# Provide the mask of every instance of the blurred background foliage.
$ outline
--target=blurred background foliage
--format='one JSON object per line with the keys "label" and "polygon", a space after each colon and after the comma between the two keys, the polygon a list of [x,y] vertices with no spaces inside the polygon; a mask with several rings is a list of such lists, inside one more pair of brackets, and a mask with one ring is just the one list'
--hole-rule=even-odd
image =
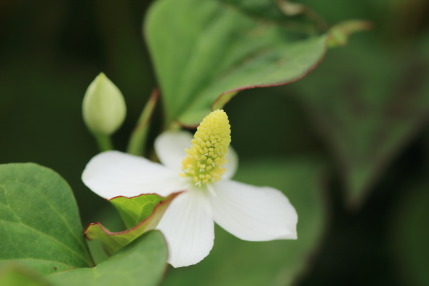
{"label": "blurred background foliage", "polygon": [[[240,155],[241,167],[236,179],[250,183],[270,185],[283,189],[297,209],[300,216],[298,241],[259,243],[242,242],[218,228],[214,250],[206,260],[194,267],[169,270],[164,285],[288,285],[293,281],[297,285],[429,285],[429,125],[429,3],[425,0],[370,0],[354,1],[332,0],[301,0],[303,4],[323,17],[320,23],[334,24],[346,19],[364,19],[373,22],[372,31],[354,35],[346,47],[331,50],[318,68],[299,82],[284,86],[243,91],[226,106],[232,126],[233,145]],[[84,187],[79,178],[85,165],[98,149],[84,125],[81,114],[81,102],[87,86],[101,70],[121,89],[126,98],[128,111],[126,123],[114,137],[117,149],[125,150],[129,133],[156,83],[152,66],[141,32],[142,18],[151,1],[121,0],[73,0],[0,0],[0,163],[33,161],[56,170],[70,183],[76,195],[84,224],[98,220],[105,222],[111,209],[107,203]],[[275,21],[283,21],[284,17],[272,0],[222,0],[254,16]],[[158,107],[151,132],[151,141],[161,128],[162,110]]]}

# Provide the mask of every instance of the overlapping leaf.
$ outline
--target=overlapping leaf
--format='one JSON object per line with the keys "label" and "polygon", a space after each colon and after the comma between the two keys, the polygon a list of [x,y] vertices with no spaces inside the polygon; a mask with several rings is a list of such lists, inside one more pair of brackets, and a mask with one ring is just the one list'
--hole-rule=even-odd
{"label": "overlapping leaf", "polygon": [[6,164],[0,166],[0,230],[1,234],[0,253],[0,264],[14,262],[19,263],[44,274],[93,265],[83,238],[81,224],[76,203],[70,188],[60,176],[51,170],[34,164]]}
{"label": "overlapping leaf", "polygon": [[[167,120],[167,125],[176,120],[187,125],[197,124],[210,110],[215,101],[221,102],[221,106],[227,102],[236,91],[249,88],[285,84],[301,79],[320,62],[326,50],[327,35],[306,37],[285,31],[283,28],[272,23],[258,21],[230,5],[216,0],[158,0],[150,8],[144,26],[146,37],[160,84]],[[226,99],[221,96],[228,95]]]}
{"label": "overlapping leaf", "polygon": [[119,285],[136,286],[154,286],[158,284],[165,270],[167,258],[167,247],[164,239],[161,233],[157,231],[147,233],[136,240],[107,260],[99,264],[93,268],[82,268],[50,275],[48,277],[51,282],[58,286],[74,286],[78,285],[93,286],[115,286]]}
{"label": "overlapping leaf", "polygon": [[119,232],[110,232],[109,230],[99,223],[92,223],[85,231],[85,236],[91,240],[96,239],[101,241],[107,253],[113,254],[145,233],[156,228],[163,215],[172,201],[179,193],[175,193],[166,198],[152,194],[145,194],[135,197],[130,198],[122,197],[113,198],[111,201],[119,211],[129,229]]}
{"label": "overlapping leaf", "polygon": [[51,286],[52,284],[47,281],[44,277],[25,268],[12,263],[13,264],[7,265],[0,270],[0,285],[7,286]]}
{"label": "overlapping leaf", "polygon": [[122,218],[127,228],[130,228],[135,226],[143,220],[147,218],[153,211],[156,205],[167,199],[155,194],[145,194],[131,198],[123,197],[116,197],[110,200],[109,201],[115,206]]}

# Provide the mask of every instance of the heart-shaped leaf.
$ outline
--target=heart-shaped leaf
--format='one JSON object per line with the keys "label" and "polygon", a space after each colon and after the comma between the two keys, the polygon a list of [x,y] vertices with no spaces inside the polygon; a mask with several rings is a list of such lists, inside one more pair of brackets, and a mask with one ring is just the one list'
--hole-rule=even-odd
{"label": "heart-shaped leaf", "polygon": [[237,91],[250,88],[286,84],[300,79],[312,70],[321,60],[326,52],[328,35],[314,36],[302,35],[298,36],[271,22],[258,21],[230,5],[216,0],[158,0],[151,6],[144,25],[147,40],[161,88],[166,115],[166,126],[176,120],[186,125],[196,125],[208,113],[215,102],[216,108],[222,107]]}
{"label": "heart-shaped leaf", "polygon": [[65,272],[51,274],[47,278],[58,286],[74,286],[78,285],[93,286],[115,286],[119,285],[136,286],[154,286],[158,284],[165,270],[167,258],[167,247],[164,239],[161,233],[157,231],[152,231],[142,236],[114,255],[107,260],[99,264],[93,268],[83,268]]}
{"label": "heart-shaped leaf", "polygon": [[45,274],[93,265],[83,238],[81,224],[77,207],[72,191],[66,182],[57,174],[51,170],[34,164],[10,164],[0,165],[0,230],[2,239],[0,245],[0,265],[13,261]]}
{"label": "heart-shaped leaf", "polygon": [[248,162],[241,165],[235,178],[240,181],[257,185],[266,185],[278,188],[286,194],[298,212],[298,240],[283,240],[267,242],[250,242],[239,240],[218,227],[216,231],[214,248],[208,257],[194,267],[183,269],[173,269],[165,279],[162,285],[203,285],[207,286],[228,285],[246,285],[250,286],[271,285],[290,285],[308,267],[309,257],[314,252],[321,241],[327,218],[326,211],[322,194],[321,175],[323,164],[317,160],[309,160],[288,158],[283,161],[277,160],[271,160]]}
{"label": "heart-shaped leaf", "polygon": [[101,241],[107,253],[112,254],[119,250],[146,232],[155,229],[172,200],[181,193],[175,193],[166,198],[152,194],[144,194],[133,198],[119,197],[109,200],[117,207],[128,226],[132,225],[133,227],[127,230],[119,232],[111,232],[100,223],[94,223],[89,225],[85,232],[86,237],[91,240],[96,239]]}

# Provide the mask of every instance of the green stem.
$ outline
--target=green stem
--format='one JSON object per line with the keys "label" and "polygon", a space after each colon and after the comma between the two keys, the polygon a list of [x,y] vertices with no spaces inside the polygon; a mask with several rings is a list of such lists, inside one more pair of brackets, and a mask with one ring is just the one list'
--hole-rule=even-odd
{"label": "green stem", "polygon": [[100,152],[108,151],[113,149],[113,145],[110,136],[102,134],[94,134],[94,136],[96,140],[100,150]]}
{"label": "green stem", "polygon": [[149,100],[146,104],[138,120],[135,128],[130,138],[127,150],[128,153],[135,155],[142,156],[145,148],[146,140],[149,127],[149,123],[155,107],[159,94],[159,90],[154,90]]}

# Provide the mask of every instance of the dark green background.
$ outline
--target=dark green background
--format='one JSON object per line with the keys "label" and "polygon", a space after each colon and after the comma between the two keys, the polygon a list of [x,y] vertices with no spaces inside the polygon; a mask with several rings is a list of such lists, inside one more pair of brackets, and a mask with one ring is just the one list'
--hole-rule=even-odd
{"label": "dark green background", "polygon": [[[319,254],[299,285],[426,285],[429,269],[428,235],[429,149],[428,132],[429,102],[429,5],[426,0],[404,1],[383,1],[305,0],[301,2],[321,14],[330,25],[346,19],[365,19],[373,22],[374,30],[353,36],[347,47],[331,50],[323,63],[301,82],[287,86],[244,91],[226,106],[232,126],[233,146],[238,150],[241,161],[270,157],[284,158],[316,155],[326,159],[330,167],[327,176],[328,201],[330,206],[330,222]],[[122,91],[127,101],[128,115],[124,126],[114,137],[117,148],[124,150],[129,132],[156,83],[148,53],[141,34],[142,18],[151,1],[111,0],[72,1],[66,0],[46,1],[0,0],[0,163],[32,161],[49,167],[60,173],[71,185],[77,198],[84,223],[89,223],[107,203],[84,187],[80,179],[81,172],[89,159],[98,152],[81,118],[81,101],[87,86],[99,72],[103,71]],[[359,208],[346,203],[345,173],[356,166],[366,168],[377,166]],[[277,11],[255,9],[255,1],[243,1],[247,10],[257,16],[276,15]],[[151,141],[159,130],[162,111],[159,107],[155,115]]]}

